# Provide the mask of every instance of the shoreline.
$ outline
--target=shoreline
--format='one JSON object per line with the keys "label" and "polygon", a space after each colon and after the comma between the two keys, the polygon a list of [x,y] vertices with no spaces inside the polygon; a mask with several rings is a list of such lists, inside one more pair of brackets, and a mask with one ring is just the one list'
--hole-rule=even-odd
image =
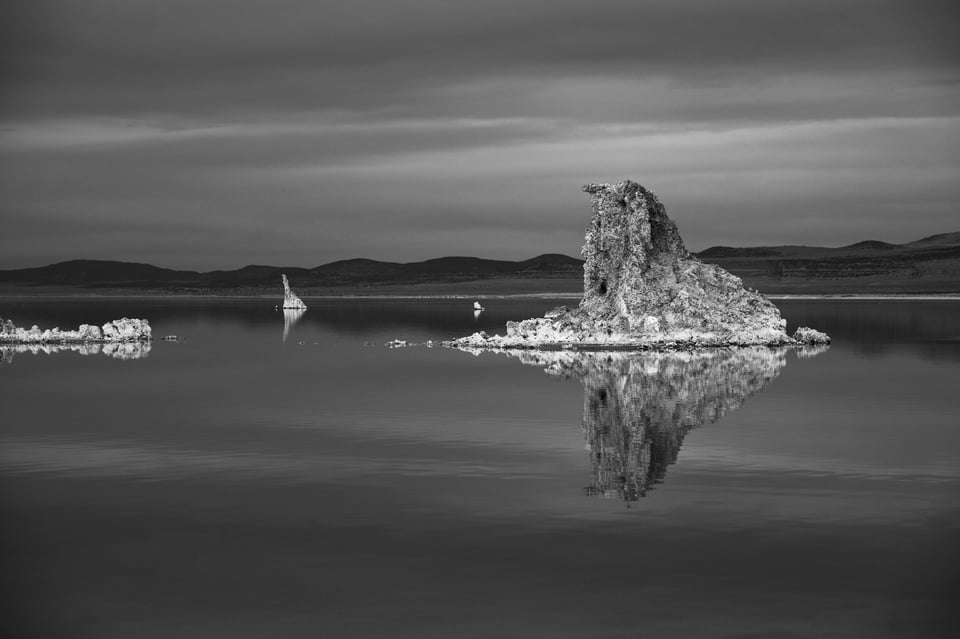
{"label": "shoreline", "polygon": [[[282,301],[282,294],[239,294],[231,295],[209,294],[166,294],[131,292],[127,293],[0,293],[0,300],[54,300],[59,299],[82,300],[100,300],[132,299],[181,301],[186,300],[215,300],[232,301],[247,300]],[[334,294],[300,295],[304,300],[423,300],[547,299],[580,300],[584,296],[580,292],[541,292],[537,293],[486,293],[473,295],[459,294],[400,294]],[[875,293],[775,294],[761,294],[769,300],[841,300],[864,301],[960,301],[960,293],[885,294]]]}

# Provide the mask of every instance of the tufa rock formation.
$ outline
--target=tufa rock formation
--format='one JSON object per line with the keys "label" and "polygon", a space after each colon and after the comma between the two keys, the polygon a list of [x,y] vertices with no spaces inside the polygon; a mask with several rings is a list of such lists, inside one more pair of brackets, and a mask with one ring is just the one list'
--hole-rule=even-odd
{"label": "tufa rock formation", "polygon": [[77,330],[63,331],[58,328],[42,330],[35,326],[29,329],[16,327],[10,319],[5,321],[0,318],[0,344],[91,344],[100,343],[104,344],[149,341],[152,336],[152,329],[146,319],[124,318],[108,322],[101,327],[95,325],[81,324]]}
{"label": "tufa rock formation", "polygon": [[291,289],[286,275],[282,273],[282,281],[284,289],[284,300],[282,309],[306,310],[307,306],[305,304]]}
{"label": "tufa rock formation", "polygon": [[561,306],[543,317],[508,323],[506,336],[487,336],[481,332],[449,343],[453,346],[496,348],[532,348],[552,346],[646,348],[751,345],[790,345],[800,343],[828,343],[830,337],[809,329],[800,329],[793,339],[785,333],[786,322],[777,308],[759,293],[745,289],[740,279],[717,266],[705,264],[687,252],[676,226],[654,194],[631,180],[615,184],[588,184],[582,189],[592,196],[593,213],[582,250],[584,265],[584,296],[578,308],[571,310]]}

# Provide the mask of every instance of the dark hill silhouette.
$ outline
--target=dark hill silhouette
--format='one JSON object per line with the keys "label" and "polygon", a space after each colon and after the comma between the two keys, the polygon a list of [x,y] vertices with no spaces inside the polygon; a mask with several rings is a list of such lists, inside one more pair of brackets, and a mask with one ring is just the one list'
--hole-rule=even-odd
{"label": "dark hill silhouette", "polygon": [[75,260],[34,268],[0,271],[0,282],[37,286],[76,286],[90,288],[210,289],[275,288],[284,272],[297,287],[330,287],[354,285],[413,284],[428,282],[457,282],[502,277],[541,278],[578,277],[582,275],[582,260],[554,254],[517,262],[469,257],[445,257],[410,263],[384,262],[361,258],[337,261],[312,268],[249,265],[233,271],[219,270],[204,273],[166,269],[150,265],[113,261]]}
{"label": "dark hill silhouette", "polygon": [[745,247],[714,246],[695,254],[706,261],[730,258],[785,258],[807,259],[837,257],[874,252],[880,255],[887,255],[892,252],[911,252],[935,248],[960,249],[960,232],[935,235],[904,244],[893,244],[876,240],[867,240],[840,247],[824,247],[792,245]]}
{"label": "dark hill silhouette", "polygon": [[[285,272],[297,290],[304,293],[374,292],[378,291],[403,292],[402,286],[427,291],[424,287],[442,287],[444,292],[580,292],[583,260],[560,254],[546,254],[522,261],[493,260],[459,255],[408,263],[386,262],[363,258],[335,261],[311,268],[249,265],[239,269],[204,272],[167,269],[147,264],[96,260],[73,260],[36,268],[0,270],[0,282],[15,287],[103,289],[192,293],[263,292],[280,288],[280,275]],[[745,284],[766,293],[960,292],[960,232],[934,235],[901,245],[868,240],[841,247],[778,246],[738,247],[714,246],[695,255],[705,262],[715,263],[744,279]]]}
{"label": "dark hill silhouette", "polygon": [[937,234],[909,243],[903,246],[916,247],[947,246],[956,245],[960,245],[960,232],[947,233]]}
{"label": "dark hill silhouette", "polygon": [[895,244],[874,240],[863,241],[841,247],[780,246],[737,248],[719,246],[710,248],[697,255],[704,261],[715,263],[740,277],[750,286],[764,292],[816,293],[824,292],[843,293],[896,292],[901,293],[960,292],[960,232],[935,235],[904,244]]}
{"label": "dark hill silhouette", "polygon": [[42,267],[0,271],[0,281],[54,285],[78,285],[128,283],[196,282],[202,275],[194,271],[180,271],[162,268],[147,264],[116,261],[86,260],[71,260]]}
{"label": "dark hill silhouette", "polygon": [[863,250],[868,251],[872,250],[879,251],[897,250],[897,245],[875,240],[866,240],[849,245],[841,248],[851,250]]}

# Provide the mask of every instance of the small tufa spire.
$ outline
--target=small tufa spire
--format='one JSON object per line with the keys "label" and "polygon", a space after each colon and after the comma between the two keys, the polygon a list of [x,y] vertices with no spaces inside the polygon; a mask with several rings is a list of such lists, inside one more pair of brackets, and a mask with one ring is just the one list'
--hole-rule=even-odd
{"label": "small tufa spire", "polygon": [[291,289],[286,275],[282,273],[282,281],[284,289],[284,298],[283,309],[306,310],[307,306],[305,304]]}

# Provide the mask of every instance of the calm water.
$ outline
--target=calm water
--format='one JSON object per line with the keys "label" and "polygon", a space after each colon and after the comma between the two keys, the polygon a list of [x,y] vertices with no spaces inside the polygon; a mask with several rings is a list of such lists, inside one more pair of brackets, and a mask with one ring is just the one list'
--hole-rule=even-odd
{"label": "calm water", "polygon": [[960,302],[778,301],[787,319],[830,332],[835,344],[822,353],[752,349],[680,356],[517,358],[422,347],[390,350],[382,343],[394,338],[422,341],[502,329],[506,320],[541,315],[558,301],[490,301],[479,318],[465,301],[312,301],[305,315],[285,318],[270,301],[0,301],[0,315],[19,324],[69,327],[127,316],[148,317],[157,335],[182,334],[184,342],[155,341],[145,352],[6,353],[0,371],[0,497],[4,637],[953,637],[958,630],[954,596],[960,581]]}

